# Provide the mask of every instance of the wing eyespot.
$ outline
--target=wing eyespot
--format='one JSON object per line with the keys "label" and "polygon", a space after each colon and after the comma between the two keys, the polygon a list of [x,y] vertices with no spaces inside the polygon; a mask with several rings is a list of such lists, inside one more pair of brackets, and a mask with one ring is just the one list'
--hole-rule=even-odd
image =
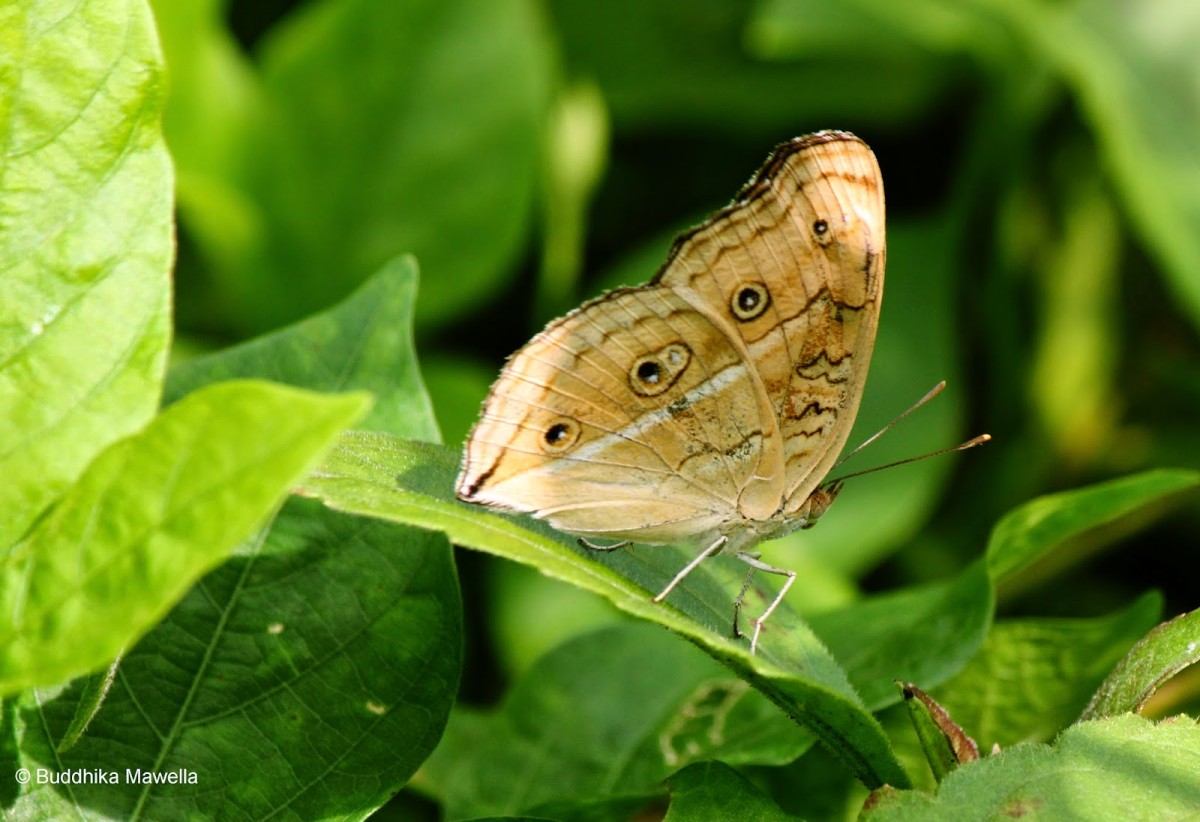
{"label": "wing eyespot", "polygon": [[764,285],[760,283],[740,284],[732,295],[730,301],[730,309],[735,318],[740,321],[745,322],[755,319],[763,314],[769,306],[771,301],[770,293]]}
{"label": "wing eyespot", "polygon": [[558,418],[544,431],[542,439],[542,447],[547,453],[556,454],[562,453],[573,447],[579,439],[581,431],[579,423],[571,418]]}
{"label": "wing eyespot", "polygon": [[655,352],[638,357],[630,368],[628,378],[631,389],[640,396],[656,396],[668,390],[679,378],[690,362],[691,350],[686,344],[677,341],[669,344]]}

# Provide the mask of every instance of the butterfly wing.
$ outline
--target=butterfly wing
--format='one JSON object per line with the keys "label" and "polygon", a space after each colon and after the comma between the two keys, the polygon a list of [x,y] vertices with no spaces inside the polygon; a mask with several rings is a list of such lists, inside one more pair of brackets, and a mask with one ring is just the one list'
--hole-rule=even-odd
{"label": "butterfly wing", "polygon": [[708,315],[753,363],[778,424],[779,436],[765,438],[764,463],[777,465],[784,477],[786,509],[795,513],[819,486],[845,444],[857,412],[872,351],[882,297],[885,258],[884,201],[880,169],[870,149],[855,136],[842,132],[822,132],[781,144],[731,205],[677,240],[655,283],[679,294],[689,304],[708,308]]}
{"label": "butterfly wing", "polygon": [[712,530],[732,518],[740,492],[758,466],[763,436],[762,409],[745,396],[749,368],[726,333],[670,289],[650,286],[612,292],[554,322],[510,359],[486,400],[481,418],[470,436],[457,488],[460,499],[533,514],[565,532],[656,542],[677,542]]}

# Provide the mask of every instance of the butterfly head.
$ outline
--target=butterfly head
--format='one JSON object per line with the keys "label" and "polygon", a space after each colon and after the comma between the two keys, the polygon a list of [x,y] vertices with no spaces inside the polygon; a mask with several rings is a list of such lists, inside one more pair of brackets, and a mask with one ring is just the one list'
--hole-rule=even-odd
{"label": "butterfly head", "polygon": [[840,492],[844,483],[841,478],[828,484],[818,487],[809,497],[799,513],[805,519],[801,529],[807,529],[813,527],[821,516],[828,510]]}

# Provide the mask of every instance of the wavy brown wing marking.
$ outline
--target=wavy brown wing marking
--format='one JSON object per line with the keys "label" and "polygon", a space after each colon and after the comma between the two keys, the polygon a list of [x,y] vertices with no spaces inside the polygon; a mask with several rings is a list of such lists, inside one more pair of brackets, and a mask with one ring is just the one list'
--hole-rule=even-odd
{"label": "wavy brown wing marking", "polygon": [[781,144],[731,205],[677,241],[656,280],[693,302],[721,310],[726,329],[744,344],[749,360],[755,364],[778,418],[782,441],[781,467],[787,477],[786,493],[798,505],[819,485],[843,446],[857,411],[875,335],[882,292],[885,253],[883,192],[880,171],[872,153],[859,139],[843,132],[824,132]]}
{"label": "wavy brown wing marking", "polygon": [[463,499],[537,514],[565,532],[635,538],[641,542],[678,541],[716,527],[733,516],[739,490],[757,466],[762,437],[758,408],[742,396],[748,368],[727,335],[667,288],[646,287],[615,292],[587,305],[551,325],[511,358],[487,399],[481,419],[470,438],[457,493]]}

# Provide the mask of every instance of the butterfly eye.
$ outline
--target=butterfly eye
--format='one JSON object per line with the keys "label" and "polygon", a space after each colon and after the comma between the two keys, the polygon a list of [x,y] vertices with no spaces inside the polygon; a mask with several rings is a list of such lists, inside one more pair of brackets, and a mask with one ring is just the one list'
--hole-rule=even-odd
{"label": "butterfly eye", "polygon": [[770,294],[762,284],[755,283],[740,286],[734,293],[730,302],[731,311],[738,320],[745,322],[761,316],[770,304]]}
{"label": "butterfly eye", "polygon": [[551,453],[560,453],[572,447],[578,440],[580,433],[580,427],[576,421],[564,418],[556,421],[546,430],[543,436],[543,449]]}
{"label": "butterfly eye", "polygon": [[642,396],[653,396],[663,393],[673,385],[689,364],[691,353],[689,348],[681,342],[674,342],[655,352],[638,358],[633,364],[629,373],[629,383],[633,391]]}

